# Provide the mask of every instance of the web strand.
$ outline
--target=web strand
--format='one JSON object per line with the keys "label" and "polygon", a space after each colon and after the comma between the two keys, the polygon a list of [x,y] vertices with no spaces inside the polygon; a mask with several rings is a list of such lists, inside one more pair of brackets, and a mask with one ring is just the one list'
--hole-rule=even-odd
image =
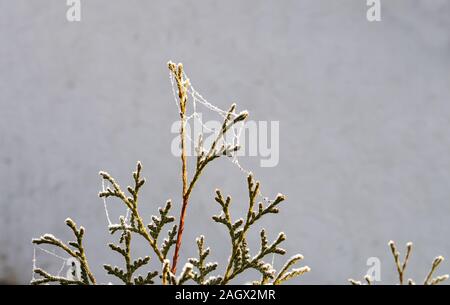
{"label": "web strand", "polygon": [[[108,223],[109,227],[110,225],[111,227],[112,223],[110,219],[109,212],[107,207],[106,196],[103,197],[103,202],[106,216]],[[103,178],[102,181],[102,190],[103,192],[107,191],[105,189],[105,183]]]}
{"label": "web strand", "polygon": [[37,268],[36,249],[40,250],[42,252],[58,259],[62,261],[62,264],[57,273],[58,278],[64,270],[65,266],[67,265],[67,261],[71,258],[66,258],[59,255],[51,251],[45,249],[39,246],[34,245],[33,250],[33,257],[32,262],[33,266],[32,281],[36,280],[35,276],[35,272],[34,272]]}
{"label": "web strand", "polygon": [[[109,211],[108,209],[106,196],[102,197],[103,201],[104,209],[108,224],[109,227],[116,226],[119,224],[117,223],[113,223],[109,215]],[[125,218],[124,216],[124,220],[125,224],[127,224],[129,220],[130,214],[130,210],[131,209],[127,208]],[[106,180],[102,179],[102,191],[105,192],[106,190],[105,185],[105,181]],[[121,217],[123,216],[122,214]]]}

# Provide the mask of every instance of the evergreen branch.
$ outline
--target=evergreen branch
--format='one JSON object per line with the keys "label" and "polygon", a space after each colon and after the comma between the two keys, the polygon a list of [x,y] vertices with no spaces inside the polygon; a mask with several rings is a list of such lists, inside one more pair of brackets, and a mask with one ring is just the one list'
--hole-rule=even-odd
{"label": "evergreen branch", "polygon": [[176,280],[174,284],[177,285],[181,285],[183,284],[190,279],[193,279],[194,275],[193,270],[193,265],[189,263],[186,263],[180,275]]}
{"label": "evergreen branch", "polygon": [[368,275],[367,275],[363,278],[366,280],[367,284],[368,285],[372,285],[372,281],[370,276]]}
{"label": "evergreen branch", "polygon": [[186,211],[191,193],[196,183],[207,164],[222,155],[229,155],[233,152],[238,150],[240,146],[235,146],[223,145],[218,151],[216,148],[220,140],[224,137],[226,133],[231,127],[239,122],[244,121],[248,116],[248,112],[244,111],[236,116],[235,112],[236,104],[232,104],[225,117],[220,131],[211,145],[206,154],[204,154],[203,141],[199,138],[197,150],[202,153],[197,157],[196,170],[190,182],[188,182],[186,147],[186,137],[185,133],[186,117],[186,106],[188,98],[188,93],[189,79],[184,79],[183,65],[169,62],[168,67],[174,78],[177,85],[180,111],[181,125],[180,129],[181,145],[182,177],[183,186],[182,193],[182,206],[179,219],[179,223],[175,248],[172,263],[171,271],[175,274],[182,241]]}
{"label": "evergreen branch", "polygon": [[[83,239],[85,230],[82,226],[78,229],[75,223],[72,219],[68,218],[65,221],[67,226],[71,229],[74,234],[76,238],[76,241],[72,241],[68,243],[68,245],[63,242],[50,234],[45,234],[37,239],[33,239],[32,242],[37,245],[46,244],[54,246],[61,249],[77,260],[80,264],[81,274],[81,281],[85,284],[96,284],[95,278],[90,270],[88,262],[86,257],[84,248],[83,243]],[[58,282],[62,284],[65,284],[72,280],[68,279],[62,280],[62,277],[52,276],[47,273],[41,269],[36,269],[39,270],[36,274],[43,276],[46,281],[42,282],[34,281],[35,284],[50,282]],[[76,250],[72,250],[70,247],[74,248]]]}
{"label": "evergreen branch", "polygon": [[148,256],[143,257],[145,258],[139,258],[132,262],[134,263],[131,264],[130,271],[132,273],[133,273],[139,268],[145,265],[150,261],[150,257]]}
{"label": "evergreen branch", "polygon": [[118,267],[117,266],[113,267],[110,265],[106,264],[103,266],[107,273],[114,276],[118,278],[123,282],[128,285],[129,283],[128,275],[126,271],[123,270]]}
{"label": "evergreen branch", "polygon": [[353,285],[361,285],[363,284],[359,281],[357,281],[353,279],[348,279],[349,282]]}
{"label": "evergreen branch", "polygon": [[36,274],[42,277],[43,278],[31,280],[31,284],[34,285],[38,285],[50,283],[57,283],[61,285],[85,285],[87,284],[83,281],[77,280],[73,280],[66,278],[58,276],[54,276],[39,268],[36,268],[32,271]]}
{"label": "evergreen branch", "polygon": [[[121,248],[121,247],[113,244],[109,244],[109,247],[114,251],[122,255],[125,261],[125,266],[126,270],[125,271],[116,267],[113,268],[109,265],[104,265],[104,267],[108,273],[117,277],[121,280],[127,285],[132,285],[131,258],[131,253],[130,255],[131,249],[130,247],[131,243],[131,232],[124,229],[122,237],[120,242],[124,244],[125,248]],[[121,220],[123,227],[124,225],[124,221],[122,217]]]}
{"label": "evergreen branch", "polygon": [[[268,206],[264,207],[262,203],[258,203],[258,211],[254,210],[256,199],[259,194],[259,182],[253,180],[253,176],[249,175],[247,179],[248,187],[249,201],[246,219],[239,219],[233,223],[229,209],[231,203],[231,199],[228,195],[225,200],[219,189],[216,193],[215,201],[221,206],[222,210],[221,214],[213,216],[213,220],[226,226],[231,242],[232,248],[230,257],[221,284],[226,284],[238,275],[248,269],[257,269],[262,275],[262,279],[259,283],[265,283],[274,278],[274,271],[271,265],[262,261],[263,258],[269,254],[277,254],[284,255],[286,251],[278,246],[286,239],[285,233],[280,233],[275,241],[269,244],[265,230],[260,231],[261,247],[258,253],[252,259],[250,256],[250,251],[247,246],[246,235],[251,226],[254,224],[266,214],[278,213],[278,205],[286,198],[279,193],[274,200],[270,202]],[[288,274],[284,274],[277,280],[281,282],[309,271],[309,267],[305,267],[298,270],[293,270]]]}
{"label": "evergreen branch", "polygon": [[[135,182],[134,188],[128,187],[128,191],[131,193],[132,197],[127,197],[123,191],[118,183],[106,172],[101,171],[100,175],[103,179],[107,181],[112,185],[113,189],[108,187],[105,191],[99,193],[99,197],[117,197],[130,209],[132,216],[132,231],[137,233],[141,235],[149,244],[155,253],[160,262],[163,262],[164,258],[159,249],[156,241],[146,229],[142,218],[139,213],[137,206],[138,206],[138,194],[139,190],[145,182],[145,179],[141,179],[140,175],[142,168],[141,162],[137,162],[136,171],[132,174]],[[119,230],[117,227],[110,228],[111,233]],[[133,226],[133,222],[136,222],[136,226]]]}
{"label": "evergreen branch", "polygon": [[[109,244],[109,247],[114,251],[120,254],[124,258],[126,271],[121,270],[117,267],[113,268],[109,265],[104,265],[104,268],[109,272],[107,273],[117,277],[123,281],[127,285],[132,285],[135,281],[133,277],[134,272],[139,268],[145,265],[150,261],[150,257],[146,256],[143,258],[139,258],[132,262],[131,255],[131,232],[124,227],[124,231],[120,242],[124,244],[125,248],[113,244]],[[122,225],[124,225],[123,218],[122,220]]]}
{"label": "evergreen branch", "polygon": [[137,285],[145,285],[154,284],[153,278],[157,276],[158,274],[157,270],[152,272],[148,272],[145,278],[141,276],[136,277],[134,280],[134,284]]}
{"label": "evergreen branch", "polygon": [[437,269],[440,264],[444,261],[444,257],[442,256],[437,256],[433,261],[431,269],[428,274],[424,281],[424,285],[435,285],[448,279],[449,275],[445,275],[436,277],[437,278],[432,278],[433,274]]}
{"label": "evergreen branch", "polygon": [[205,261],[210,252],[209,248],[204,249],[204,237],[203,235],[196,239],[198,249],[198,253],[199,259],[194,258],[190,258],[188,262],[198,269],[198,273],[193,271],[192,279],[199,285],[204,285],[212,282],[211,278],[206,278],[208,274],[215,270],[219,264],[215,263],[205,263]]}
{"label": "evergreen branch", "polygon": [[161,277],[163,286],[164,285],[176,285],[177,283],[177,279],[175,275],[171,272],[170,267],[170,261],[167,259],[166,258],[163,262],[162,267],[162,272]]}
{"label": "evergreen branch", "polygon": [[113,268],[108,265],[103,266],[108,272],[108,274],[114,275],[128,285],[135,283],[143,284],[153,282],[153,278],[157,272],[149,272],[145,278],[141,276],[133,278],[134,272],[139,268],[145,265],[150,261],[150,257],[139,258],[132,262],[130,253],[131,249],[130,245],[132,236],[131,232],[139,234],[149,241],[155,253],[164,260],[173,242],[174,236],[176,233],[176,226],[169,233],[169,237],[164,242],[161,251],[157,245],[157,240],[164,225],[174,221],[174,217],[170,216],[171,202],[168,200],[164,208],[159,208],[160,217],[152,216],[152,221],[148,226],[148,231],[144,228],[142,219],[140,216],[137,208],[138,204],[138,196],[139,190],[146,180],[140,178],[142,167],[141,163],[138,162],[136,170],[133,174],[134,183],[134,187],[127,186],[128,191],[133,197],[125,197],[120,187],[110,175],[103,173],[103,177],[110,182],[115,190],[107,189],[106,192],[100,193],[100,196],[114,196],[120,198],[132,212],[131,224],[127,225],[123,216],[120,219],[120,225],[111,225],[109,228],[111,235],[118,231],[122,231],[120,243],[124,242],[125,248],[112,244],[109,245],[112,250],[122,255],[125,261],[125,270],[122,270],[117,267]]}
{"label": "evergreen branch", "polygon": [[213,276],[209,277],[206,281],[205,279],[204,285],[220,285],[223,279],[222,277],[218,276]]}
{"label": "evergreen branch", "polygon": [[145,278],[139,276],[133,279],[133,274],[141,267],[148,264],[150,260],[150,257],[146,256],[143,258],[139,258],[131,263],[129,241],[132,237],[129,231],[125,236],[125,240],[126,248],[124,249],[118,246],[111,244],[109,245],[111,249],[117,252],[123,256],[125,260],[126,265],[126,269],[125,271],[117,267],[113,267],[109,265],[103,265],[108,274],[113,275],[117,277],[127,285],[138,284],[136,285],[153,284],[152,278],[157,275],[157,272],[149,272]]}
{"label": "evergreen branch", "polygon": [[166,256],[167,258],[168,253],[173,245],[176,243],[177,227],[177,225],[174,225],[172,229],[168,232],[168,237],[164,239],[164,240],[161,247],[161,252],[165,260]]}
{"label": "evergreen branch", "polygon": [[400,254],[394,242],[392,240],[387,244],[389,244],[391,251],[393,255],[397,270],[399,278],[399,281],[400,285],[403,285],[404,274],[412,249],[413,244],[411,242],[407,243],[407,251],[403,262],[400,261]]}
{"label": "evergreen branch", "polygon": [[113,251],[117,252],[123,256],[126,257],[128,256],[128,252],[127,254],[126,250],[122,249],[122,248],[111,243],[108,245]]}
{"label": "evergreen branch", "polygon": [[148,225],[149,230],[151,235],[155,241],[157,240],[162,229],[164,225],[172,222],[176,219],[172,216],[169,216],[168,214],[171,208],[171,202],[170,200],[166,202],[166,206],[163,208],[159,208],[160,218],[156,216],[152,216],[152,223]]}
{"label": "evergreen branch", "polygon": [[[408,262],[411,255],[413,245],[410,241],[406,245],[406,253],[403,263],[400,258],[400,254],[395,243],[391,240],[388,244],[390,248],[391,252],[393,256],[399,278],[399,284],[403,286],[405,271]],[[433,261],[431,268],[424,281],[424,285],[436,285],[448,279],[449,275],[447,274],[433,278],[433,274],[437,269],[440,264],[444,261],[444,257],[438,255]],[[369,275],[365,275],[364,279],[368,285],[373,285],[374,283],[373,279]],[[356,281],[350,278],[349,281],[352,285],[362,285],[361,281]],[[415,285],[415,283],[412,279],[408,279],[407,282],[408,285]]]}
{"label": "evergreen branch", "polygon": [[448,274],[444,274],[446,275],[439,276],[435,278],[434,278],[427,284],[430,285],[435,285],[440,284],[440,283],[445,281],[448,280],[449,276]]}
{"label": "evergreen branch", "polygon": [[306,266],[289,271],[290,268],[294,265],[301,260],[303,260],[303,256],[301,255],[295,255],[289,259],[275,278],[273,282],[274,285],[277,285],[292,278],[299,276],[305,273],[310,271],[310,267]]}

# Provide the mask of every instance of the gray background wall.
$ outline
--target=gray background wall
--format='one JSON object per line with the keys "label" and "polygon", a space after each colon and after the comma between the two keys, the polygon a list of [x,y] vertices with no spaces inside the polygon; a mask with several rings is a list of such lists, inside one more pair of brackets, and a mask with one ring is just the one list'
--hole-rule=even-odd
{"label": "gray background wall", "polygon": [[[142,208],[148,216],[169,198],[179,203],[179,159],[172,155],[170,126],[178,118],[171,94],[166,63],[169,59],[183,62],[196,88],[217,105],[225,109],[233,100],[249,111],[253,120],[280,120],[280,164],[274,168],[259,168],[256,157],[244,161],[252,169],[267,194],[286,193],[288,199],[280,214],[264,222],[272,238],[282,229],[288,236],[286,247],[291,255],[300,251],[313,271],[294,283],[330,283],[345,284],[348,277],[361,278],[366,270],[366,258],[378,256],[382,263],[382,280],[387,283],[396,279],[387,243],[392,238],[401,245],[410,240],[416,242],[409,276],[421,280],[436,254],[450,256],[450,102],[450,3],[446,1],[382,1],[382,22],[367,23],[365,1],[82,1],[82,23],[67,23],[65,1],[0,0],[0,277],[4,281],[26,283],[31,279],[32,238],[49,231],[65,240],[71,237],[63,222],[68,215],[87,228],[86,246],[93,269],[103,283],[112,279],[102,272],[101,263],[121,263],[104,245],[109,241],[103,207],[97,196],[101,186],[98,171],[105,168],[123,184],[131,183],[130,174],[137,160],[142,160],[148,183],[143,192]],[[221,160],[208,168],[193,196],[184,237],[183,259],[195,253],[194,238],[203,233],[212,249],[212,259],[222,262],[228,257],[226,230],[209,219],[219,209],[213,198],[216,186],[234,196],[237,214],[245,204],[246,192],[245,177],[227,161]],[[39,251],[38,264],[53,271],[59,269],[60,261]],[[123,210],[117,202],[111,202],[111,212],[116,218]],[[147,253],[146,245],[139,245],[136,255]],[[440,273],[450,272],[450,265],[446,261]],[[255,231],[251,239],[252,245],[259,240]]]}

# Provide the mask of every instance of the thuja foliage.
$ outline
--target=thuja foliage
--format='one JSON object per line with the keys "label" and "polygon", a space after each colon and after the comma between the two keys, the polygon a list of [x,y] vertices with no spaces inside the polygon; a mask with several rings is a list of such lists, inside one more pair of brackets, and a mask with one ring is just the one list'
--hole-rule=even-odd
{"label": "thuja foliage", "polygon": [[[398,275],[398,284],[403,285],[405,281],[405,271],[411,255],[413,245],[411,241],[406,244],[406,252],[405,257],[401,260],[399,252],[396,245],[392,240],[388,244],[394,259],[395,265]],[[444,257],[438,255],[433,261],[430,270],[424,280],[422,285],[436,285],[442,282],[447,280],[449,277],[448,273],[444,275],[433,277],[433,276],[439,265],[444,261]],[[371,285],[375,283],[372,278],[368,275],[363,278],[367,285]],[[351,279],[348,281],[353,285],[362,285],[362,282]],[[413,279],[408,279],[407,281],[408,285],[415,285],[416,283]]]}
{"label": "thuja foliage", "polygon": [[[110,233],[118,238],[117,243],[109,243],[109,248],[124,259],[123,266],[102,265],[106,272],[127,285],[141,285],[158,283],[176,285],[187,283],[196,283],[200,285],[228,284],[238,276],[248,270],[257,270],[261,275],[252,284],[272,284],[277,285],[308,272],[310,267],[292,268],[304,257],[296,255],[289,259],[278,273],[271,264],[264,261],[268,256],[283,255],[287,252],[279,246],[286,240],[285,234],[281,232],[275,240],[269,241],[265,229],[260,231],[260,246],[256,252],[251,250],[247,243],[247,237],[256,222],[270,214],[277,214],[281,203],[286,199],[280,194],[266,203],[259,202],[260,186],[251,174],[247,178],[248,200],[247,211],[244,218],[233,219],[230,213],[231,196],[223,197],[221,190],[216,190],[215,200],[220,208],[220,213],[211,217],[215,222],[225,226],[229,236],[230,254],[228,261],[224,263],[220,272],[218,263],[207,261],[211,250],[205,244],[205,236],[197,237],[198,257],[188,259],[181,271],[177,273],[177,266],[185,221],[186,210],[193,190],[206,166],[216,159],[222,156],[228,157],[239,149],[239,146],[227,144],[223,139],[232,126],[245,120],[249,114],[245,111],[236,114],[236,105],[232,104],[225,116],[221,127],[215,139],[209,147],[204,147],[203,139],[199,137],[196,149],[197,153],[195,170],[190,180],[188,180],[185,130],[189,80],[185,78],[182,65],[169,62],[168,67],[177,84],[181,124],[180,131],[181,147],[182,201],[181,210],[177,225],[174,217],[171,213],[172,205],[171,201],[167,201],[164,207],[159,208],[158,215],[150,217],[150,222],[146,222],[145,218],[139,211],[140,200],[139,193],[146,180],[141,176],[142,166],[139,161],[134,172],[132,185],[123,189],[109,173],[101,171],[100,176],[109,186],[98,194],[101,198],[117,198],[128,210],[127,216],[120,216],[118,224],[111,224],[108,228]],[[76,240],[65,243],[48,233],[33,241],[34,244],[54,246],[64,251],[79,263],[80,274],[74,272],[70,278],[53,275],[35,266],[33,271],[37,278],[33,277],[32,284],[58,283],[64,285],[89,285],[98,283],[90,269],[83,244],[85,229],[77,226],[71,219],[67,219],[66,223],[73,232]],[[150,254],[144,257],[134,258],[132,248],[134,237],[142,238],[149,246]],[[159,262],[160,268],[142,273],[143,267],[148,266],[151,259],[155,259]],[[173,252],[172,262],[168,257]]]}
{"label": "thuja foliage", "polygon": [[235,221],[232,220],[229,209],[231,202],[231,196],[224,198],[220,190],[216,190],[216,195],[215,199],[220,205],[222,210],[221,214],[213,216],[213,220],[218,223],[225,225],[229,233],[232,251],[223,277],[220,282],[226,284],[238,275],[248,269],[255,269],[261,273],[261,279],[253,282],[255,284],[278,284],[291,278],[301,275],[310,270],[308,266],[290,270],[290,267],[303,258],[301,255],[293,256],[276,276],[275,271],[271,265],[263,261],[263,258],[270,254],[277,254],[284,255],[286,251],[278,246],[286,239],[285,233],[279,233],[278,237],[272,242],[268,241],[266,233],[263,228],[260,232],[260,248],[256,255],[252,257],[250,254],[246,239],[247,233],[252,225],[254,224],[266,214],[274,214],[278,213],[278,205],[285,199],[283,195],[279,194],[269,205],[265,206],[259,201],[258,206],[255,210],[256,199],[259,191],[259,182],[255,182],[251,174],[247,178],[248,186],[248,193],[249,199],[248,208],[245,220],[241,218]]}
{"label": "thuja foliage", "polygon": [[43,244],[52,245],[61,249],[79,262],[81,278],[71,278],[71,279],[58,276],[54,276],[39,268],[35,268],[33,272],[42,278],[33,280],[31,284],[42,284],[54,282],[57,282],[61,284],[78,284],[82,285],[89,284],[95,284],[96,281],[89,267],[82,242],[85,231],[83,227],[77,228],[75,222],[69,218],[66,221],[66,225],[71,229],[75,236],[76,241],[69,241],[67,244],[50,234],[45,234],[38,239],[34,239],[33,243],[38,245]]}

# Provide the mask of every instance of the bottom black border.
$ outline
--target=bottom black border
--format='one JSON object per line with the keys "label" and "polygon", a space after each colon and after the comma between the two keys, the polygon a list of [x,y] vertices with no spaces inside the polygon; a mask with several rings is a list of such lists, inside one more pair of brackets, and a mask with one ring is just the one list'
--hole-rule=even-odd
{"label": "bottom black border", "polygon": [[23,298],[31,298],[33,302],[40,301],[48,303],[74,303],[81,304],[90,303],[95,300],[101,300],[101,304],[107,303],[114,304],[120,303],[137,305],[142,303],[149,304],[277,304],[329,302],[353,302],[364,303],[368,301],[390,302],[395,301],[403,303],[410,300],[414,300],[421,294],[425,294],[429,302],[434,298],[447,300],[450,290],[449,286],[353,286],[349,285],[335,286],[330,285],[316,286],[311,285],[257,286],[241,285],[219,286],[195,286],[191,285],[181,286],[120,286],[106,285],[103,286],[0,286],[0,292],[4,300],[10,299],[16,301]]}

